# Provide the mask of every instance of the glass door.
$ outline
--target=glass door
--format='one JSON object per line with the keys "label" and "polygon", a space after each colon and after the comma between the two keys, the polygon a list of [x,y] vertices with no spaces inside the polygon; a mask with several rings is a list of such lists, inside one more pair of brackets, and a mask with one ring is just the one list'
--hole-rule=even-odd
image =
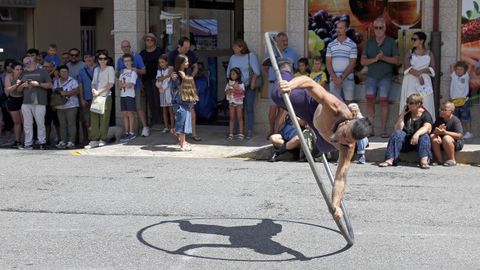
{"label": "glass door", "polygon": [[191,50],[198,56],[199,73],[196,79],[198,91],[200,96],[200,101],[197,105],[197,117],[200,123],[207,122],[221,124],[225,121],[222,111],[218,116],[216,104],[224,98],[224,89],[226,81],[225,71],[229,58],[232,54],[231,43],[235,37],[243,37],[243,19],[235,18],[241,8],[243,15],[243,1],[225,0],[221,1],[217,0],[202,1],[180,0],[171,1],[165,0],[150,0],[149,13],[149,31],[159,36],[159,45],[168,52],[176,49],[178,39],[184,35],[191,40]]}

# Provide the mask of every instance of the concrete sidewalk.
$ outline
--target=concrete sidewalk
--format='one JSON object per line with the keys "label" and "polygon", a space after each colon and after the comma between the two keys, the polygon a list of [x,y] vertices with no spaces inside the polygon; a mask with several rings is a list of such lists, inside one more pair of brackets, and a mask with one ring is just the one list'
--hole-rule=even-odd
{"label": "concrete sidewalk", "polygon": [[[170,134],[165,134],[158,130],[152,129],[151,135],[145,138],[139,137],[127,143],[121,143],[117,142],[109,144],[104,147],[92,149],[82,149],[70,150],[71,154],[78,155],[105,156],[140,156],[200,158],[236,158],[260,160],[265,160],[271,157],[272,149],[264,134],[257,134],[250,140],[238,141],[240,140],[226,141],[227,126],[222,126],[200,125],[197,128],[202,140],[197,142],[190,138],[186,140],[191,143],[193,151],[189,152],[180,151],[176,137]],[[463,150],[457,153],[456,157],[459,163],[480,164],[480,138],[476,138],[467,140]],[[370,140],[370,145],[366,152],[367,162],[379,162],[383,161],[388,139],[373,136]],[[401,161],[410,162],[417,162],[416,152],[406,153],[401,155]],[[2,142],[7,140],[3,137]],[[9,144],[4,142],[1,145]]]}
{"label": "concrete sidewalk", "polygon": [[[75,151],[80,155],[119,156],[158,156],[204,158],[239,158],[261,160],[265,160],[271,157],[272,149],[264,134],[257,134],[250,140],[245,140],[241,141],[237,140],[229,141],[226,140],[227,127],[223,126],[211,126],[201,125],[197,127],[202,140],[198,142],[191,139],[187,139],[192,145],[193,151],[189,152],[180,151],[177,144],[177,140],[172,134],[164,134],[157,130],[152,130],[151,136],[144,138],[140,137],[127,143],[119,143],[111,144],[106,147],[88,150],[84,149],[80,149]],[[463,150],[457,153],[456,157],[459,163],[469,163],[480,164],[480,139],[476,138],[467,141]],[[366,152],[367,162],[379,162],[383,161],[388,139],[373,136],[370,140],[370,145]],[[408,162],[416,162],[417,158],[415,152],[400,155],[402,160]]]}

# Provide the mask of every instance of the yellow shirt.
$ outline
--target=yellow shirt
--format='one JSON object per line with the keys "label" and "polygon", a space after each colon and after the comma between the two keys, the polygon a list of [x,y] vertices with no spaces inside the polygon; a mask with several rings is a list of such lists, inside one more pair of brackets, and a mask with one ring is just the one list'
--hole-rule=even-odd
{"label": "yellow shirt", "polygon": [[323,71],[317,72],[313,72],[313,70],[310,74],[310,78],[312,79],[319,84],[323,84],[322,83],[327,81],[326,73]]}
{"label": "yellow shirt", "polygon": [[303,74],[299,72],[297,72],[293,75],[296,77],[303,76],[301,75],[309,76],[309,74],[307,73]]}

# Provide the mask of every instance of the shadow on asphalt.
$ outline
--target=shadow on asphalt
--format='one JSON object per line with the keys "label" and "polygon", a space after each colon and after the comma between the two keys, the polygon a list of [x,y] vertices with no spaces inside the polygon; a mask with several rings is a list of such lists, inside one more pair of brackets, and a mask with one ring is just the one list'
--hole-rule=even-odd
{"label": "shadow on asphalt", "polygon": [[[241,221],[260,220],[257,224],[253,225],[235,226],[226,226],[196,223],[191,223],[200,220],[220,220],[222,219],[194,218],[193,219],[173,220],[163,221],[143,228],[137,232],[137,239],[143,244],[151,248],[170,254],[206,259],[228,261],[268,262],[291,261],[306,261],[330,256],[344,252],[350,248],[348,244],[339,250],[333,252],[307,257],[299,251],[288,247],[281,243],[272,240],[272,237],[282,232],[282,226],[279,222],[311,226],[327,231],[337,233],[343,238],[339,231],[326,227],[309,223],[285,220],[259,219],[247,218],[227,219]],[[161,226],[169,223],[178,224],[179,230],[185,232],[223,236],[227,236],[230,244],[204,243],[192,244],[186,245],[175,250],[168,250],[156,244],[151,243],[143,236],[146,231],[155,227]],[[205,256],[190,254],[186,252],[200,248],[210,248],[214,251],[220,249],[250,249],[259,254],[268,256],[279,255],[285,253],[294,257],[287,259],[246,259],[224,258],[212,256]],[[175,235],[175,233],[162,234],[165,235]],[[296,233],[294,231],[286,233]],[[166,242],[173,240],[169,239]]]}

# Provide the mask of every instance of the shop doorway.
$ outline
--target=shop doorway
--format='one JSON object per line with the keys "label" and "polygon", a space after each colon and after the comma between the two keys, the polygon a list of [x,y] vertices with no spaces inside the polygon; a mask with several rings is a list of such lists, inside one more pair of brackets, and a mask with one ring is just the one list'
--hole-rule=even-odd
{"label": "shop doorway", "polygon": [[197,55],[200,72],[196,79],[200,100],[196,107],[198,123],[203,124],[209,124],[224,125],[228,124],[228,116],[221,105],[225,95],[224,90],[226,82],[226,76],[225,71],[229,58],[232,54],[231,43],[235,38],[243,38],[243,1],[225,0],[221,1],[215,0],[204,1],[182,0],[171,1],[165,0],[149,0],[149,32],[156,34],[159,39],[159,46],[168,52],[176,49],[178,39],[183,36],[189,37],[191,41],[191,50]]}

